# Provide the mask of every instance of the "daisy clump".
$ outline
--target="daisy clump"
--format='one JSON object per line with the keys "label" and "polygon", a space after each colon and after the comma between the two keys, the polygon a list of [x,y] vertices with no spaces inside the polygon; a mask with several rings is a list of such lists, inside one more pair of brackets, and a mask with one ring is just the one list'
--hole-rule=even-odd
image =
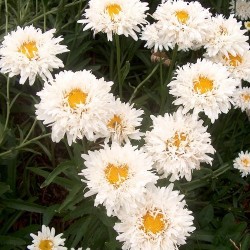
{"label": "daisy clump", "polygon": [[240,172],[242,177],[246,176],[250,174],[250,154],[247,150],[246,152],[241,151],[238,156],[234,161],[233,164],[234,168],[238,169]]}
{"label": "daisy clump", "polygon": [[55,29],[50,30],[43,33],[41,29],[30,26],[23,27],[25,28],[17,27],[17,31],[13,31],[5,36],[1,46],[0,47],[0,69],[2,73],[9,73],[9,76],[12,77],[16,75],[20,75],[20,79],[19,83],[23,85],[28,78],[30,86],[34,84],[37,74],[45,81],[48,79],[52,79],[51,71],[54,69],[57,69],[64,66],[63,62],[57,57],[57,55],[68,51],[67,46],[58,44],[64,39],[60,37],[54,38]]}
{"label": "daisy clump", "polygon": [[212,123],[217,119],[220,113],[227,113],[231,107],[232,98],[231,98],[234,93],[236,88],[241,82],[231,77],[230,78],[230,73],[225,66],[204,59],[200,60],[193,64],[188,63],[182,67],[179,67],[176,72],[177,74],[174,80],[171,81],[168,85],[170,88],[170,93],[177,98],[173,103],[176,105],[184,105],[183,112],[185,113],[192,109],[195,114],[203,112],[210,118]]}
{"label": "daisy clump", "polygon": [[190,2],[185,2],[181,0],[176,1],[163,1],[163,3],[158,6],[153,16],[156,21],[152,24],[146,26],[142,32],[141,39],[146,41],[146,47],[150,48],[154,48],[154,51],[166,49],[165,50],[173,49],[177,45],[179,50],[199,49],[203,44],[206,35],[209,28],[209,20],[211,19],[211,15],[208,9],[203,8],[198,1]]}
{"label": "daisy clump", "polygon": [[185,115],[182,114],[182,109],[180,108],[172,115],[167,113],[163,116],[151,116],[153,123],[151,131],[146,132],[145,143],[145,150],[152,158],[154,162],[154,166],[162,177],[166,177],[171,176],[170,181],[174,181],[184,177],[189,181],[192,179],[192,171],[195,169],[200,169],[200,163],[204,162],[212,165],[212,158],[208,155],[216,152],[211,144],[210,134],[207,131],[207,127],[203,126],[203,121],[198,119],[196,115],[189,114]]}
{"label": "daisy clump", "polygon": [[66,246],[65,248],[64,245],[64,241],[66,240],[60,237],[64,234],[61,234],[55,235],[55,230],[52,226],[51,230],[50,228],[43,225],[41,231],[38,231],[38,235],[32,234],[31,235],[32,239],[33,238],[32,242],[33,244],[32,245],[28,245],[27,248],[31,250],[67,250]]}
{"label": "daisy clump", "polygon": [[107,34],[107,40],[112,41],[114,34],[120,35],[131,36],[134,40],[138,39],[136,32],[140,32],[140,26],[146,23],[146,12],[149,8],[148,7],[148,3],[137,0],[132,0],[128,1],[124,0],[105,0],[101,1],[97,0],[89,0],[89,8],[86,9],[82,19],[77,22],[82,23],[86,26],[83,29],[84,31],[90,29],[94,31],[94,35],[97,33],[102,32]]}
{"label": "daisy clump", "polygon": [[140,132],[139,128],[141,125],[142,120],[141,116],[143,115],[143,111],[144,110],[132,108],[134,107],[128,103],[122,103],[119,98],[111,104],[112,108],[109,115],[106,123],[107,127],[106,142],[108,142],[110,138],[111,139],[113,143],[114,142],[121,144],[125,142],[129,142],[130,139],[136,140],[140,140],[140,138],[144,134]]}
{"label": "daisy clump", "polygon": [[151,250],[155,249],[160,250],[174,250],[178,249],[178,246],[185,244],[187,236],[196,229],[193,225],[193,217],[190,212],[186,207],[186,203],[183,199],[184,195],[180,195],[178,191],[173,191],[173,185],[171,184],[167,187],[158,188],[153,185],[147,188],[147,192],[144,195],[144,201],[139,204],[135,209],[131,210],[127,213],[123,211],[120,213],[119,218],[121,222],[115,224],[114,228],[118,233],[117,240],[123,243],[122,249],[129,249],[133,250],[144,249]]}
{"label": "daisy clump", "polygon": [[92,152],[90,151],[86,154],[82,155],[86,168],[79,174],[83,176],[83,182],[86,182],[89,191],[85,193],[85,197],[96,195],[95,200],[95,206],[102,204],[106,207],[108,216],[117,215],[122,208],[126,211],[134,210],[136,205],[136,201],[141,201],[143,196],[142,195],[145,190],[146,183],[156,183],[158,178],[155,174],[151,172],[153,162],[150,157],[141,150],[129,144],[125,144],[123,147],[115,143],[110,146],[106,145],[101,150]]}
{"label": "daisy clump", "polygon": [[90,71],[85,70],[76,72],[68,71],[63,71],[56,75],[54,79],[44,85],[44,89],[36,94],[42,99],[39,104],[35,105],[37,118],[39,120],[43,120],[44,124],[52,127],[52,141],[58,142],[63,138],[66,133],[67,136],[68,144],[70,145],[78,139],[81,139],[85,136],[88,140],[93,141],[106,130],[106,126],[105,122],[111,108],[110,104],[114,98],[110,92],[113,82],[106,82],[103,78],[97,79]]}

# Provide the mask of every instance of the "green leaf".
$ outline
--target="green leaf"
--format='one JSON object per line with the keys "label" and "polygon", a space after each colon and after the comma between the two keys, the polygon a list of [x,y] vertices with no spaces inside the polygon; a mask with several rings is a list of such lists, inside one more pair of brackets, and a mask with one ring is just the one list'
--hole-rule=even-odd
{"label": "green leaf", "polygon": [[[68,189],[72,188],[72,187],[74,183],[72,181],[62,177],[57,177],[54,179],[54,183],[58,184],[59,185],[63,186]],[[28,167],[27,169],[33,172],[38,175],[43,176],[41,177],[47,178],[49,176],[50,172],[48,172],[37,167]]]}
{"label": "green leaf", "polygon": [[33,203],[28,201],[19,200],[13,199],[2,199],[1,202],[3,205],[9,208],[13,208],[13,209],[25,211],[39,213],[44,213],[45,209],[44,207]]}
{"label": "green leaf", "polygon": [[80,183],[78,183],[73,186],[65,200],[60,207],[59,206],[58,212],[61,212],[61,210],[66,208],[71,202],[72,201],[73,201],[75,197],[79,192],[83,192],[82,188],[82,184]]}
{"label": "green leaf", "polygon": [[10,191],[10,186],[2,182],[0,182],[0,196],[5,193],[5,192]]}
{"label": "green leaf", "polygon": [[68,161],[64,162],[58,165],[48,176],[45,181],[41,184],[41,188],[43,188],[47,186],[51,183],[53,182],[56,177],[67,169],[71,167],[73,166],[71,165],[73,165],[71,161]]}
{"label": "green leaf", "polygon": [[26,241],[23,240],[23,239],[15,237],[10,236],[6,236],[0,235],[0,245],[4,245],[19,246],[26,245]]}
{"label": "green leaf", "polygon": [[126,78],[128,74],[130,69],[130,65],[129,61],[126,61],[126,62],[122,69],[121,68],[121,72],[122,84]]}
{"label": "green leaf", "polygon": [[250,234],[249,233],[245,235],[241,243],[241,250],[249,250],[250,242]]}
{"label": "green leaf", "polygon": [[214,239],[214,232],[205,230],[198,230],[200,231],[196,231],[189,237],[196,240],[198,240],[212,243]]}
{"label": "green leaf", "polygon": [[198,217],[199,222],[202,228],[206,227],[213,219],[214,217],[214,210],[212,205],[207,205],[209,206],[204,207],[199,214]]}
{"label": "green leaf", "polygon": [[45,225],[49,225],[49,224],[56,213],[58,208],[59,208],[60,204],[55,204],[57,205],[53,205],[46,208],[44,213],[43,216],[43,224]]}

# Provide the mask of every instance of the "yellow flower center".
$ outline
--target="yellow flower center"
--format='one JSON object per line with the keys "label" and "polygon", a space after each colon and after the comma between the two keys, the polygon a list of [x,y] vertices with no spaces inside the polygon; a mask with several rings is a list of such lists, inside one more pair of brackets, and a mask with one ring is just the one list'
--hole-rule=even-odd
{"label": "yellow flower center", "polygon": [[195,80],[194,81],[194,90],[196,93],[203,94],[207,92],[212,90],[213,88],[213,80],[210,80],[209,78],[201,76],[199,76],[199,78]]}
{"label": "yellow flower center", "polygon": [[69,105],[72,109],[76,108],[77,105],[81,103],[84,104],[86,103],[87,94],[82,91],[83,90],[78,89],[74,89],[67,95],[68,99],[68,103]]}
{"label": "yellow flower center", "polygon": [[234,56],[233,55],[229,53],[228,56],[229,57],[223,56],[223,59],[232,66],[235,67],[242,63],[242,58],[241,56],[237,54],[238,55]]}
{"label": "yellow flower center", "polygon": [[164,219],[163,214],[159,212],[157,214],[155,211],[151,212],[148,211],[142,218],[142,224],[143,224],[141,228],[146,233],[150,233],[155,234],[159,233],[165,229],[168,226],[166,221]]}
{"label": "yellow flower center", "polygon": [[246,21],[244,24],[246,29],[250,30],[250,21]]}
{"label": "yellow flower center", "polygon": [[106,178],[110,184],[111,184],[116,188],[118,188],[123,182],[127,180],[128,176],[128,167],[126,164],[122,165],[117,165],[119,166],[109,163],[107,167],[106,167],[104,171],[105,173]]}
{"label": "yellow flower center", "polygon": [[242,94],[242,97],[245,102],[249,102],[250,100],[250,94]]}
{"label": "yellow flower center", "polygon": [[175,132],[174,138],[173,136],[169,141],[168,139],[166,143],[168,147],[169,146],[174,146],[178,148],[180,147],[181,142],[186,141],[187,137],[187,135],[185,133],[181,132],[182,133]]}
{"label": "yellow flower center", "polygon": [[179,10],[181,11],[177,11],[176,10],[175,15],[180,23],[185,24],[189,18],[189,16],[188,12],[184,10]]}
{"label": "yellow flower center", "polygon": [[112,20],[113,20],[115,15],[119,14],[119,13],[121,10],[121,6],[118,4],[109,4],[106,8],[106,10],[108,13],[111,19]]}
{"label": "yellow flower center", "polygon": [[219,25],[219,34],[222,35],[227,35],[228,33],[228,32],[227,28],[221,25],[220,27]]}
{"label": "yellow flower center", "polygon": [[19,52],[20,52],[25,55],[28,59],[31,59],[37,54],[38,50],[36,44],[36,42],[35,41],[32,41],[28,42],[24,42],[20,47],[18,51]]}
{"label": "yellow flower center", "polygon": [[244,167],[248,167],[250,165],[250,161],[248,159],[245,159],[241,160],[241,161]]}
{"label": "yellow flower center", "polygon": [[112,119],[110,119],[107,125],[109,128],[114,129],[118,126],[121,126],[122,120],[120,116],[118,115],[114,115]]}
{"label": "yellow flower center", "polygon": [[41,240],[39,246],[39,250],[52,250],[54,244],[53,243],[51,240]]}

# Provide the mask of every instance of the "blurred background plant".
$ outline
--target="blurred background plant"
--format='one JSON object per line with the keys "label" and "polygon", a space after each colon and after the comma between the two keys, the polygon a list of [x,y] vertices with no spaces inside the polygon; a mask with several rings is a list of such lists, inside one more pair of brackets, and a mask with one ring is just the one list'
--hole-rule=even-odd
{"label": "blurred background plant", "polygon": [[[99,147],[98,143],[91,143],[81,140],[69,147],[65,139],[59,143],[52,143],[50,136],[50,128],[46,128],[41,122],[36,120],[34,104],[40,102],[36,93],[42,89],[43,83],[38,78],[33,86],[26,84],[20,86],[18,77],[9,78],[1,73],[0,78],[0,234],[0,249],[25,249],[31,242],[30,233],[36,233],[43,224],[55,227],[57,233],[63,232],[67,247],[79,247],[95,249],[121,249],[121,244],[115,239],[116,233],[113,229],[116,218],[107,216],[104,207],[94,207],[94,197],[84,198],[83,193],[85,186],[78,175],[83,165],[81,154]],[[179,248],[184,250],[199,249],[224,250],[235,249],[248,250],[250,246],[250,177],[242,178],[237,170],[232,167],[234,159],[241,150],[250,150],[250,124],[248,116],[237,109],[231,109],[229,113],[221,115],[213,125],[204,117],[205,122],[212,137],[212,144],[216,150],[212,168],[205,165],[198,171],[194,171],[192,182],[176,181],[176,187],[184,194],[189,208],[194,213],[196,230],[188,239],[187,244]],[[115,95],[119,94],[115,41],[108,42],[105,34],[97,34],[94,38],[91,31],[82,31],[82,25],[77,23],[87,5],[87,1],[81,0],[41,0],[0,0],[0,43],[6,34],[20,26],[33,25],[44,30],[55,28],[57,36],[62,35],[70,52],[59,55],[65,65],[65,69],[75,71],[85,69],[91,70],[95,75],[115,82],[112,91]],[[170,82],[176,64],[183,65],[187,62],[193,62],[202,55],[202,51],[178,52],[174,61],[172,51],[160,56],[165,59],[159,60],[159,55],[152,55],[149,49],[144,48],[144,42],[120,36],[121,62],[121,75],[123,91],[123,100],[134,102],[136,107],[144,110],[142,130],[147,131],[151,125],[149,115],[175,111],[177,108],[171,104],[173,96],[164,96],[161,82]],[[221,13],[228,17],[230,10],[230,0],[201,0],[200,3],[214,13]],[[152,0],[148,3],[152,14],[161,1]],[[160,180],[159,185],[167,185],[167,180]]]}

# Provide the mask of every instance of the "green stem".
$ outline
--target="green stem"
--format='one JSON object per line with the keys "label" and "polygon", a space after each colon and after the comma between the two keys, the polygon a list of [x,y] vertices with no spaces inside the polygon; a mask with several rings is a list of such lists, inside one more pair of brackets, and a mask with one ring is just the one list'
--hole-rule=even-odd
{"label": "green stem", "polygon": [[117,63],[117,68],[118,78],[119,90],[119,94],[121,101],[122,99],[122,87],[121,70],[121,55],[120,44],[119,35],[116,34],[115,37],[116,49],[117,61],[116,59]]}
{"label": "green stem", "polygon": [[8,2],[9,1],[5,0],[5,32],[6,36],[8,32]]}
{"label": "green stem", "polygon": [[25,143],[34,129],[34,128],[36,124],[37,120],[36,117],[27,135],[24,139],[22,143]]}
{"label": "green stem", "polygon": [[36,12],[36,17],[38,13],[38,0],[36,0],[35,6]]}
{"label": "green stem", "polygon": [[71,149],[68,144],[67,139],[65,139],[63,140],[66,147],[68,153],[71,160],[75,158],[74,157],[71,151]]}
{"label": "green stem", "polygon": [[8,75],[7,80],[7,88],[6,93],[7,91],[6,96],[6,118],[5,122],[4,131],[6,130],[8,125],[10,112],[10,80]]}
{"label": "green stem", "polygon": [[155,72],[158,68],[159,66],[159,64],[157,64],[153,69],[149,75],[136,87],[132,95],[131,96],[130,101],[129,99],[130,104],[136,95],[139,89],[140,88],[144,85],[143,84],[147,82]]}
{"label": "green stem", "polygon": [[167,79],[165,83],[168,84],[170,81],[172,77],[174,67],[176,60],[178,49],[178,45],[176,44],[173,50],[172,56],[169,68],[168,73]]}
{"label": "green stem", "polygon": [[43,3],[43,9],[44,17],[43,15],[44,20],[43,22],[44,24],[44,32],[46,32],[46,6],[44,2]]}
{"label": "green stem", "polygon": [[183,183],[179,185],[182,190],[187,191],[185,192],[191,191],[197,188],[204,187],[202,186],[207,186],[208,184],[209,179],[213,179],[217,178],[221,175],[227,171],[231,168],[231,165],[228,163],[226,163],[220,167],[212,173],[205,176],[199,179],[191,181],[187,183]]}
{"label": "green stem", "polygon": [[164,109],[164,106],[166,98],[166,90],[165,86],[163,82],[163,62],[162,59],[159,63],[160,67],[160,92],[161,100],[160,109],[160,113],[162,113]]}
{"label": "green stem", "polygon": [[[165,102],[167,105],[167,111],[170,111],[170,98],[169,91],[167,87],[167,85],[171,80],[173,73],[174,68],[177,56],[178,49],[178,45],[176,44],[172,52],[172,56],[168,72],[167,78],[164,84],[163,85],[162,89],[161,94],[162,99],[160,109],[160,114],[163,114],[165,110]],[[167,104],[166,102],[167,100]]]}
{"label": "green stem", "polygon": [[34,138],[24,143],[22,143],[18,146],[4,152],[0,153],[0,158],[13,152],[14,151],[21,149],[27,146],[28,145],[33,143],[43,138],[45,138],[51,135],[51,133],[46,133],[48,134],[41,135]]}

